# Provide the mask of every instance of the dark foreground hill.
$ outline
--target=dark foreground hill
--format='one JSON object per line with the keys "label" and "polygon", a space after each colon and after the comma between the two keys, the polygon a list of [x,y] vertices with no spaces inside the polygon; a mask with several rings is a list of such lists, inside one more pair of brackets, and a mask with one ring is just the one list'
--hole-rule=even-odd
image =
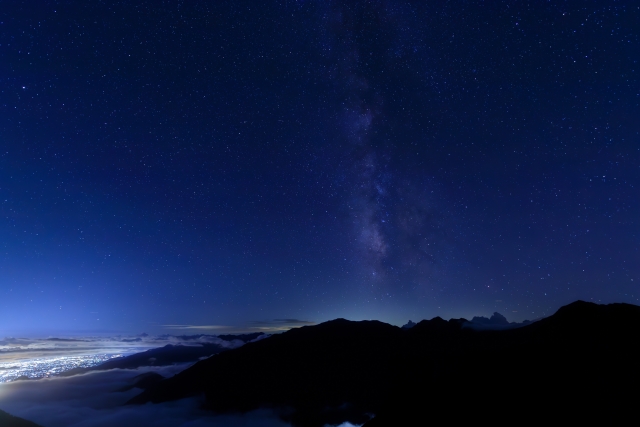
{"label": "dark foreground hill", "polygon": [[596,416],[633,416],[640,393],[637,386],[640,375],[640,307],[626,304],[599,305],[579,301],[562,308],[552,316],[521,328],[495,331],[466,328],[464,319],[446,321],[439,318],[421,322],[410,329],[402,329],[376,321],[353,322],[342,319],[297,329],[211,357],[169,379],[161,381],[133,399],[130,403],[160,402],[204,394],[207,408],[219,412],[246,411],[263,406],[283,409],[282,416],[296,425],[312,427],[347,421],[362,423],[375,414],[366,427],[401,425],[425,425],[431,421],[463,422],[495,421],[505,423],[557,420],[573,422],[592,420]]}
{"label": "dark foreground hill", "polygon": [[0,426],[5,427],[40,427],[39,425],[30,421],[17,417],[11,415],[4,411],[0,410]]}

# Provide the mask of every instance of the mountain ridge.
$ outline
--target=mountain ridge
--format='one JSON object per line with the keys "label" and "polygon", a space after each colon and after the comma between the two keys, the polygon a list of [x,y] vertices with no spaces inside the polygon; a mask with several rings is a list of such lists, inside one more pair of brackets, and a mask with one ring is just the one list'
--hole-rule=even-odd
{"label": "mountain ridge", "polygon": [[13,427],[43,427],[35,423],[12,415],[4,411],[0,410],[0,426]]}
{"label": "mountain ridge", "polygon": [[[542,400],[533,390],[548,390],[544,402],[556,409],[564,394],[575,394],[588,403],[596,397],[624,401],[625,396],[617,392],[605,394],[603,390],[619,390],[618,386],[640,377],[633,361],[640,357],[636,340],[629,339],[640,326],[640,307],[628,304],[602,305],[581,301],[565,306],[549,317],[516,329],[498,330],[475,330],[463,327],[463,319],[444,320],[438,317],[420,322],[408,330],[376,321],[354,322],[342,319],[296,329],[219,354],[199,362],[174,377],[161,381],[130,400],[130,404],[167,401],[200,394],[205,394],[205,407],[218,412],[247,411],[263,406],[294,408],[282,417],[297,426],[313,427],[325,425],[330,418],[357,423],[367,422],[366,413],[377,414],[367,425],[394,425],[402,413],[415,422],[425,404],[441,416],[454,405],[445,396],[453,396],[462,389],[472,389],[479,384],[485,387],[487,396],[504,396],[504,401],[528,411],[534,403]],[[491,401],[483,394],[472,404],[478,414],[491,405]],[[517,390],[520,395],[505,395],[503,390]],[[406,395],[411,389],[419,392]]]}

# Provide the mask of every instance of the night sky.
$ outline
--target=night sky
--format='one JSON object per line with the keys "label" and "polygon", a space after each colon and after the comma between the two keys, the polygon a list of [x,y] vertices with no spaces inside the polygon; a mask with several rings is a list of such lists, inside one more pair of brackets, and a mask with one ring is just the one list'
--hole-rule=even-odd
{"label": "night sky", "polygon": [[0,333],[201,332],[281,328],[337,318],[376,319],[395,324],[435,317],[469,317],[500,312],[511,321],[540,318],[575,300],[639,303],[640,293],[640,9],[634,1],[272,1],[2,1],[0,15]]}

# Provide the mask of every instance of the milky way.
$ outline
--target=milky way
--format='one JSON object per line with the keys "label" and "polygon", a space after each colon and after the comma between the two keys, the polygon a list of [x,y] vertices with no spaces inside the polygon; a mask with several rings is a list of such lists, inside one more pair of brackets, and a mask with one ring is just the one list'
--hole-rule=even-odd
{"label": "milky way", "polygon": [[0,260],[0,332],[8,336],[24,334],[164,332],[169,324],[250,330],[253,325],[287,318],[314,323],[337,317],[356,319],[375,318],[397,324],[422,318],[485,315],[498,311],[514,322],[543,316],[576,299],[638,303],[639,170],[638,8],[601,1],[554,4],[381,1],[333,1],[136,3],[117,2],[88,6],[79,0],[33,8],[15,0],[0,15],[0,142],[0,207],[3,256]]}

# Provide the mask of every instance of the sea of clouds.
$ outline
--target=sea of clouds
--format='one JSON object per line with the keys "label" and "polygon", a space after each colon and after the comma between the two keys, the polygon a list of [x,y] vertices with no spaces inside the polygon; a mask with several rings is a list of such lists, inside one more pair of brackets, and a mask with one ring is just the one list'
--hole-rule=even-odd
{"label": "sea of clouds", "polygon": [[[200,409],[203,402],[203,396],[158,404],[124,405],[128,400],[143,391],[137,388],[130,388],[138,375],[149,372],[156,372],[165,377],[171,377],[192,364],[181,364],[161,367],[143,367],[136,369],[115,369],[104,371],[95,371],[69,377],[54,377],[0,383],[0,409],[14,415],[37,423],[44,427],[143,427],[147,426],[170,427],[202,427],[206,426],[229,427],[290,427],[288,423],[281,420],[276,412],[270,409],[262,409],[243,414],[216,414]],[[67,356],[108,353],[130,354],[167,345],[187,345],[216,344],[229,349],[240,347],[244,343],[239,340],[226,340],[210,335],[174,336],[165,335],[153,337],[143,335],[135,337],[91,337],[67,339],[42,339],[6,338],[0,341],[0,364],[8,366],[14,363],[39,357],[44,359]],[[338,427],[355,427],[347,422]]]}
{"label": "sea of clouds", "polygon": [[228,349],[239,347],[245,343],[239,340],[225,340],[213,335],[199,335],[183,336],[165,335],[151,336],[144,334],[137,336],[131,336],[64,338],[22,338],[6,337],[0,340],[0,363],[37,358],[100,354],[122,354],[126,355],[164,346],[168,344],[179,345],[188,345],[215,344]]}
{"label": "sea of clouds", "polygon": [[[8,382],[20,377],[39,378],[53,376],[75,368],[86,368],[98,365],[114,357],[124,356],[145,351],[154,348],[163,347],[169,344],[174,345],[191,346],[212,345],[221,349],[232,349],[242,346],[244,342],[237,339],[224,339],[211,335],[188,335],[180,336],[162,335],[153,337],[143,334],[135,337],[121,337],[51,338],[32,339],[24,338],[6,338],[0,341],[0,383]],[[263,338],[269,335],[263,335],[258,338]]]}
{"label": "sea of clouds", "polygon": [[[24,418],[46,427],[152,427],[291,427],[280,419],[275,411],[267,409],[256,410],[245,414],[216,414],[200,409],[204,397],[184,399],[160,404],[124,405],[128,400],[142,391],[139,389],[121,390],[132,384],[136,376],[152,371],[167,377],[177,374],[189,365],[175,365],[155,368],[148,367],[131,370],[116,369],[107,371],[97,371],[70,377],[59,377],[34,380],[16,381],[9,383],[0,384],[0,408],[10,414]],[[349,423],[343,423],[339,427],[356,427]]]}
{"label": "sea of clouds", "polygon": [[166,377],[171,376],[183,369],[188,365],[174,365],[168,367],[127,370],[116,369],[107,371],[99,371],[63,378],[59,377],[34,380],[16,381],[9,383],[0,384],[0,409],[12,414],[35,422],[45,427],[126,427],[130,426],[187,427],[212,426],[281,427],[290,425],[280,420],[274,412],[266,410],[255,411],[245,414],[217,415],[199,409],[203,398],[193,398],[159,404],[133,405],[123,405],[131,398],[140,393],[140,389],[120,391],[133,383],[136,376],[146,372],[154,371]]}

